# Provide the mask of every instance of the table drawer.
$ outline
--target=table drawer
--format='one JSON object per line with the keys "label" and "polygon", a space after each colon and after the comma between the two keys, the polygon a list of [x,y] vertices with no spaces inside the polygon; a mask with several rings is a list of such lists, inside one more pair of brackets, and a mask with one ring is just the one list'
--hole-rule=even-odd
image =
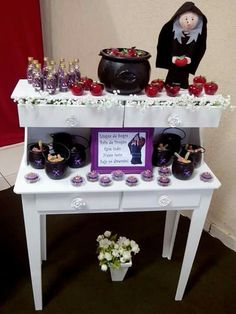
{"label": "table drawer", "polygon": [[61,194],[52,194],[36,195],[36,205],[37,211],[42,212],[74,212],[72,211],[79,212],[98,211],[119,210],[121,197],[121,192],[113,193],[102,193],[83,193]]}
{"label": "table drawer", "polygon": [[155,192],[152,191],[143,193],[137,192],[124,192],[121,207],[126,210],[131,209],[135,209],[140,210],[144,209],[165,208],[190,208],[198,206],[200,202],[200,193],[193,192],[189,191],[182,191],[174,192],[170,191],[164,192]]}

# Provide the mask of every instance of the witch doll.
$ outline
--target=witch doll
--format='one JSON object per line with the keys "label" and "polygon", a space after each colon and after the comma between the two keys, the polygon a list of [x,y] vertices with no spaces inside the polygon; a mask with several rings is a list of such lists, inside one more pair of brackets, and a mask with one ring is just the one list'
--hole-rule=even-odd
{"label": "witch doll", "polygon": [[168,69],[168,73],[166,79],[165,84],[178,84],[182,88],[188,88],[188,84],[189,74],[195,74],[199,64],[206,50],[207,26],[207,19],[203,13],[197,8],[193,2],[185,2],[177,11],[171,19],[171,20],[164,25],[159,35],[157,50],[156,67]]}
{"label": "witch doll", "polygon": [[131,140],[128,144],[129,149],[132,156],[131,163],[132,164],[142,164],[141,156],[141,152],[142,148],[143,147],[145,143],[145,138],[140,136],[138,132]]}

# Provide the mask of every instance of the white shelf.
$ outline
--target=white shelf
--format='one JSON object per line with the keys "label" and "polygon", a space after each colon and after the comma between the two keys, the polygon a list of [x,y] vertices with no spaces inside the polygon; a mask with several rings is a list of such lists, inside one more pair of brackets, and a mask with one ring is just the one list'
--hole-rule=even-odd
{"label": "white shelf", "polygon": [[[121,181],[113,181],[112,185],[105,187],[101,186],[98,182],[90,182],[86,180],[85,184],[79,187],[73,187],[69,180],[74,176],[78,174],[86,179],[86,173],[90,171],[90,164],[84,167],[75,169],[69,168],[67,170],[66,175],[63,179],[57,180],[50,179],[47,175],[44,169],[35,169],[30,166],[25,164],[25,160],[23,158],[17,178],[14,191],[19,194],[37,194],[60,193],[71,193],[82,192],[86,193],[101,192],[122,192],[161,191],[193,190],[216,189],[221,185],[218,179],[214,175],[214,180],[208,183],[201,181],[199,177],[200,173],[207,171],[213,173],[205,162],[198,168],[194,170],[194,173],[192,178],[188,180],[178,180],[171,174],[171,184],[167,187],[163,187],[157,184],[156,178],[159,176],[158,173],[157,168],[154,168],[154,180],[150,182],[146,182],[141,179],[139,175],[135,174],[139,180],[139,184],[134,187],[129,187],[125,182],[125,180]],[[40,180],[35,183],[27,183],[24,178],[24,175],[30,172],[34,172],[40,175]]]}
{"label": "white shelf", "polygon": [[[74,96],[70,91],[53,95],[49,95],[44,92],[36,92],[30,84],[25,80],[19,80],[11,96],[11,98],[18,102],[18,109],[20,126],[25,127],[105,127],[173,127],[218,127],[223,109],[229,104],[229,99],[225,98],[221,95],[217,95],[209,96],[204,94],[200,97],[189,96],[187,90],[181,90],[179,96],[175,97],[169,97],[163,92],[156,97],[152,98],[148,97],[143,93],[130,96],[114,95],[105,91],[101,97],[92,96],[87,90],[83,96]],[[198,101],[200,105],[193,105]],[[35,100],[40,103],[34,104]]]}

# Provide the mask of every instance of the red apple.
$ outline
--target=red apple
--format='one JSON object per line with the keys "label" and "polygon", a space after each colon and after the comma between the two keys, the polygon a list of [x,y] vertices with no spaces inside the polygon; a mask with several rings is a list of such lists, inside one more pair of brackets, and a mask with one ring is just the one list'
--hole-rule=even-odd
{"label": "red apple", "polygon": [[205,94],[210,95],[214,95],[218,89],[218,85],[214,82],[208,82],[204,84],[204,86]]}
{"label": "red apple", "polygon": [[115,48],[111,48],[110,53],[112,55],[116,56],[120,56],[120,52],[119,49]]}
{"label": "red apple", "polygon": [[180,56],[182,57],[177,57],[176,62],[175,60],[175,65],[179,67],[183,67],[183,66],[187,65],[188,61],[186,57],[184,56]]}
{"label": "red apple", "polygon": [[98,82],[93,82],[90,87],[90,91],[93,96],[101,96],[103,92],[104,88],[104,85],[102,83]]}
{"label": "red apple", "polygon": [[70,89],[73,95],[77,96],[81,96],[83,94],[84,90],[83,84],[81,83],[76,83],[72,85]]}
{"label": "red apple", "polygon": [[199,96],[200,96],[201,93],[203,89],[203,85],[201,84],[191,84],[190,86],[189,84],[188,90],[190,95]]}
{"label": "red apple", "polygon": [[193,84],[200,84],[204,85],[206,82],[206,78],[204,76],[198,75],[200,76],[195,76],[193,79]]}
{"label": "red apple", "polygon": [[155,85],[158,86],[159,90],[160,93],[163,89],[164,87],[164,81],[161,79],[155,79],[151,81],[151,85]]}
{"label": "red apple", "polygon": [[128,56],[131,57],[136,57],[137,55],[136,49],[133,47],[131,48],[129,48],[128,51]]}
{"label": "red apple", "polygon": [[145,87],[145,92],[148,97],[153,97],[157,96],[157,95],[159,91],[159,87],[157,85],[149,84]]}
{"label": "red apple", "polygon": [[167,84],[165,87],[167,95],[173,97],[177,96],[180,90],[180,86],[178,85],[171,85]]}
{"label": "red apple", "polygon": [[90,87],[93,82],[94,81],[90,78],[86,77],[81,77],[80,82],[81,83],[83,84],[84,88],[84,90],[90,90]]}

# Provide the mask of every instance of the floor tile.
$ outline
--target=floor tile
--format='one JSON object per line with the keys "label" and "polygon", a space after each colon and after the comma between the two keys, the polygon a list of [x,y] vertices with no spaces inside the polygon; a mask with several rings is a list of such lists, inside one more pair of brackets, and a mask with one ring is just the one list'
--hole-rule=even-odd
{"label": "floor tile", "polygon": [[10,186],[6,180],[1,176],[0,177],[0,191],[6,189],[10,187]]}
{"label": "floor tile", "polygon": [[0,172],[4,177],[17,173],[19,168],[21,159],[23,154],[23,149],[24,147],[23,142],[19,144],[13,145],[0,148]]}
{"label": "floor tile", "polygon": [[4,177],[5,179],[9,184],[11,186],[15,185],[16,177],[17,177],[17,173],[13,173],[15,174],[8,175]]}

